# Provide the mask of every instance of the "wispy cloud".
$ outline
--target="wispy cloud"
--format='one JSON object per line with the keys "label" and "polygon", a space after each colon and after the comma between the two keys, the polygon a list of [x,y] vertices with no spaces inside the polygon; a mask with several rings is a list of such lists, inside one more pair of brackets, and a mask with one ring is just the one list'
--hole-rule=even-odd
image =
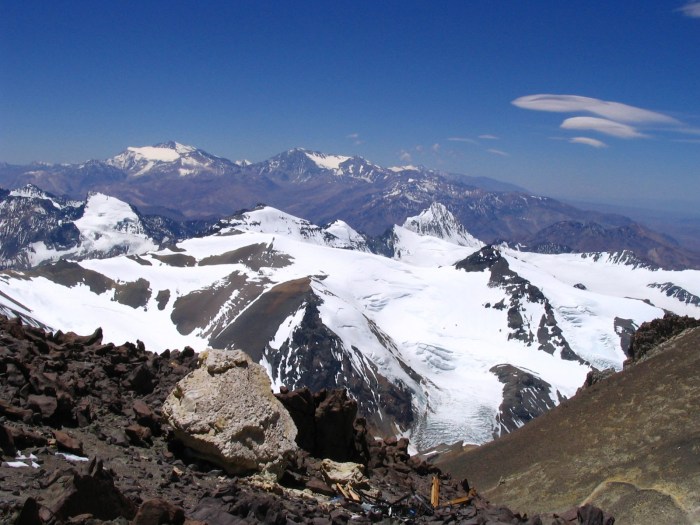
{"label": "wispy cloud", "polygon": [[607,144],[599,140],[593,138],[585,137],[574,137],[568,140],[570,143],[587,145],[596,148],[606,148]]}
{"label": "wispy cloud", "polygon": [[483,134],[478,136],[479,139],[488,140],[501,140],[497,136],[489,134]]}
{"label": "wispy cloud", "polygon": [[477,144],[477,141],[473,139],[465,137],[451,137],[447,138],[448,141],[457,142],[469,143],[473,144]]}
{"label": "wispy cloud", "polygon": [[511,155],[510,154],[504,151],[497,149],[492,149],[494,148],[486,150],[490,153],[500,156],[504,157],[508,157]]}
{"label": "wispy cloud", "polygon": [[437,153],[440,151],[440,147],[441,147],[439,143],[435,143],[431,146],[431,150],[435,153]]}
{"label": "wispy cloud", "polygon": [[682,12],[686,16],[693,18],[700,18],[700,2],[690,2],[679,8],[676,10]]}
{"label": "wispy cloud", "polygon": [[402,150],[399,154],[399,159],[403,162],[411,162],[412,160],[412,156],[408,151],[404,150]]}
{"label": "wispy cloud", "polygon": [[563,121],[560,127],[563,129],[574,130],[589,130],[624,139],[641,138],[647,137],[632,126],[611,120],[595,117],[571,117]]}
{"label": "wispy cloud", "polygon": [[363,143],[364,141],[360,139],[360,134],[358,133],[351,133],[347,135],[346,134],[346,138],[352,140],[354,144],[355,145],[359,145]]}
{"label": "wispy cloud", "polygon": [[513,105],[525,109],[541,111],[564,113],[588,113],[619,122],[630,123],[636,123],[681,125],[679,121],[665,114],[617,102],[607,101],[588,97],[573,95],[538,94],[520,97],[512,101]]}

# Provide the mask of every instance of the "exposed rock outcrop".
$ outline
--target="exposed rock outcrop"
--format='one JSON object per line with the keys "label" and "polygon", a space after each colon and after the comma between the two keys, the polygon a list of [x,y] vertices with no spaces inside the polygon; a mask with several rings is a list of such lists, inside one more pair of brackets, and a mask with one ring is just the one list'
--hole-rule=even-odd
{"label": "exposed rock outcrop", "polygon": [[225,469],[228,473],[237,474],[259,471],[281,476],[289,457],[296,449],[295,439],[297,430],[291,417],[271,391],[271,384],[264,368],[254,362],[244,353],[238,350],[228,351],[210,349],[202,354],[200,367],[180,381],[173,392],[166,400],[163,407],[163,415],[174,430],[176,438],[200,457]]}

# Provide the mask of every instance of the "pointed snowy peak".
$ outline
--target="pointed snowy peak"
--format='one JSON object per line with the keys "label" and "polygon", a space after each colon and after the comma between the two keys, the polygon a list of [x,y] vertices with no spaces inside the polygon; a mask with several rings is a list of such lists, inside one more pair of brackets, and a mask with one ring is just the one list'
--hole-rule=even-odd
{"label": "pointed snowy peak", "polygon": [[436,237],[461,246],[465,246],[477,248],[484,246],[484,244],[469,233],[446,207],[439,203],[433,203],[430,207],[422,212],[417,216],[407,218],[403,227],[418,234]]}

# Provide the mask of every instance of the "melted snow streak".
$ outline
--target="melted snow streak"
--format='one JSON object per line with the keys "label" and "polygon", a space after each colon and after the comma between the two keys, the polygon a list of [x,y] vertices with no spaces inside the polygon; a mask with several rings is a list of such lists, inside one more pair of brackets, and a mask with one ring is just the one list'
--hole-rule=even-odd
{"label": "melted snow streak", "polygon": [[[323,228],[265,206],[220,223],[212,234],[141,254],[47,265],[30,271],[0,273],[0,310],[55,329],[89,334],[102,325],[106,341],[142,340],[153,352],[189,345],[200,351],[209,346],[244,349],[265,366],[275,386],[346,387],[373,424],[390,433],[409,435],[418,448],[459,440],[478,444],[519,426],[581,387],[590,368],[620,368],[626,356],[624,342],[633,327],[663,315],[664,310],[697,317],[699,311],[691,296],[699,296],[700,271],[673,272],[632,266],[606,256],[584,258],[579,254],[548,255],[459,243],[466,238],[439,206],[422,216],[420,224],[430,224],[440,215],[435,227],[395,228],[385,257],[369,251],[363,237],[340,221]],[[114,217],[109,235],[140,235],[138,224],[129,220],[128,211],[115,205],[100,218]],[[91,212],[93,231],[97,231],[100,214]]]}

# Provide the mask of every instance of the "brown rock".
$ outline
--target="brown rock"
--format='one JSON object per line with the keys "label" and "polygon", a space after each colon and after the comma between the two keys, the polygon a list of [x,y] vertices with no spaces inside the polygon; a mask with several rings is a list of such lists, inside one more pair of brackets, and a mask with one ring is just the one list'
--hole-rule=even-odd
{"label": "brown rock", "polygon": [[56,445],[59,450],[79,455],[83,455],[83,444],[77,439],[64,432],[56,429],[53,433],[56,440]]}
{"label": "brown rock", "polygon": [[135,508],[132,502],[125,497],[114,484],[114,480],[111,474],[103,469],[102,461],[93,459],[88,466],[85,475],[75,472],[62,476],[46,490],[45,505],[58,520],[66,521],[71,517],[89,513],[99,520],[112,520],[119,517],[132,519],[135,514]]}
{"label": "brown rock", "polygon": [[41,414],[43,420],[47,420],[54,416],[58,407],[58,402],[56,398],[51,396],[30,394],[27,399],[27,404],[30,409]]}
{"label": "brown rock", "polygon": [[178,525],[182,525],[185,520],[184,510],[160,498],[156,498],[145,502],[142,504],[133,520],[132,525],[158,525],[163,524]]}
{"label": "brown rock", "polygon": [[39,515],[39,506],[37,502],[34,498],[30,497],[25,500],[19,515],[14,523],[17,525],[34,525],[42,522]]}
{"label": "brown rock", "polygon": [[313,492],[329,496],[335,496],[336,494],[334,490],[325,482],[315,477],[311,477],[305,485],[305,487]]}
{"label": "brown rock", "polygon": [[151,440],[152,436],[152,432],[149,428],[142,426],[138,424],[132,424],[124,429],[127,436],[131,444],[142,447],[150,446],[152,444]]}

